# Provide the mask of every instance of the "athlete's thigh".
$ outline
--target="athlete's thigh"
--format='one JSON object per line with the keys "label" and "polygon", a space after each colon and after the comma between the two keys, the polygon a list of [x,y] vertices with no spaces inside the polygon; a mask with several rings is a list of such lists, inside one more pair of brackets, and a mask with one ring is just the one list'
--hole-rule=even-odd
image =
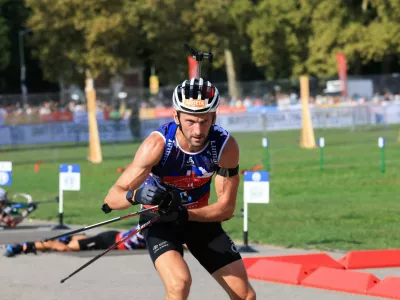
{"label": "athlete's thigh", "polygon": [[171,222],[166,223],[156,223],[147,228],[142,231],[146,244],[147,249],[150,255],[152,261],[163,282],[167,289],[180,284],[189,284],[190,286],[191,278],[190,273],[187,265],[183,258],[183,248],[182,244],[183,238],[181,229],[175,224]]}
{"label": "athlete's thigh", "polygon": [[224,289],[227,292],[231,299],[255,299],[255,293],[249,282],[246,270],[242,260],[237,260],[221,268],[213,273],[211,274],[214,278]]}
{"label": "athlete's thigh", "polygon": [[81,249],[79,242],[81,240],[85,240],[83,239],[73,239],[75,240],[72,240],[67,244],[67,248],[71,251],[80,251]]}
{"label": "athlete's thigh", "polygon": [[98,235],[93,236],[78,240],[73,240],[69,242],[68,247],[70,247],[76,251],[83,250],[81,251],[91,250],[95,250],[106,249],[109,247],[104,247],[102,237]]}
{"label": "athlete's thigh", "polygon": [[178,227],[178,226],[169,222],[167,223],[155,223],[141,231],[146,243],[146,247],[154,265],[156,261],[157,261],[159,257],[168,252],[172,250],[178,252],[183,257],[182,234]]}
{"label": "athlete's thigh", "polygon": [[106,231],[98,234],[94,236],[88,237],[84,239],[80,239],[71,241],[70,243],[74,242],[72,245],[76,246],[75,242],[79,244],[79,249],[82,250],[103,250],[108,248],[115,243],[116,237],[119,232],[117,231]]}
{"label": "athlete's thigh", "polygon": [[191,282],[191,275],[188,267],[181,253],[175,250],[171,250],[159,255],[154,264],[156,269],[160,276],[164,284],[167,289],[178,285],[179,286],[181,285],[186,286],[186,285],[190,286]]}
{"label": "athlete's thigh", "polygon": [[59,252],[70,251],[69,247],[65,244],[61,242],[57,241],[54,241],[51,247],[52,250],[59,251]]}
{"label": "athlete's thigh", "polygon": [[88,236],[86,235],[75,235],[73,236],[72,236],[70,240],[72,241],[73,240],[80,240],[88,238]]}
{"label": "athlete's thigh", "polygon": [[185,235],[187,247],[203,267],[211,274],[225,266],[231,264],[232,262],[242,259],[234,243],[222,228],[221,223],[197,222],[189,222],[185,228]]}

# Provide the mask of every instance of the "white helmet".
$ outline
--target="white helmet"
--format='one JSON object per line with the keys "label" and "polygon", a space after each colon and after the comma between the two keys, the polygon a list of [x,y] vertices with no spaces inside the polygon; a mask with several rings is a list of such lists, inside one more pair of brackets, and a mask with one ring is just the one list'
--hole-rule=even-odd
{"label": "white helmet", "polygon": [[201,78],[197,79],[193,78],[190,80],[186,80],[175,88],[172,99],[173,101],[173,107],[178,111],[196,114],[211,112],[216,112],[219,105],[220,100],[220,96],[217,88],[210,83],[209,81],[205,81]]}

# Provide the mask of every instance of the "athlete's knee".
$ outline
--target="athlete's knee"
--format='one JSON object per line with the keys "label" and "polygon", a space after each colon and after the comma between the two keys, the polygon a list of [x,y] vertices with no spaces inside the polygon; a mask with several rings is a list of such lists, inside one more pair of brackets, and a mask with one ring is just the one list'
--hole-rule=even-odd
{"label": "athlete's knee", "polygon": [[234,293],[230,293],[230,296],[231,300],[255,300],[256,298],[256,293],[250,284],[250,282],[245,290],[245,288],[238,290],[235,292]]}
{"label": "athlete's knee", "polygon": [[256,294],[254,290],[250,284],[249,285],[249,286],[247,290],[247,294],[245,300],[256,300]]}
{"label": "athlete's knee", "polygon": [[69,244],[68,242],[67,249],[68,247],[70,251],[80,251],[80,246],[78,240],[71,240]]}
{"label": "athlete's knee", "polygon": [[184,295],[188,296],[192,282],[192,280],[190,274],[185,276],[181,276],[177,275],[172,277],[166,285],[167,294],[170,298],[175,299],[175,298],[179,299]]}

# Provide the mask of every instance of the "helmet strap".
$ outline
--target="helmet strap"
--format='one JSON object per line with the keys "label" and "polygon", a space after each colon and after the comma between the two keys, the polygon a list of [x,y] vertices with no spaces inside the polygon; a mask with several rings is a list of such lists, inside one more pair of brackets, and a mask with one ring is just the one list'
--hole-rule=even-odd
{"label": "helmet strap", "polygon": [[177,117],[179,122],[178,126],[180,130],[185,137],[186,139],[186,137],[183,132],[181,123],[180,118],[180,111],[177,111]]}

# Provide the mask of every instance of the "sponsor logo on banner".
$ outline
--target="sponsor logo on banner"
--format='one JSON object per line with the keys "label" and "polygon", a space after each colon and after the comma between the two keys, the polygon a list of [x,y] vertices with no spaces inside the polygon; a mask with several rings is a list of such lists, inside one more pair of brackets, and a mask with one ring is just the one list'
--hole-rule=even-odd
{"label": "sponsor logo on banner", "polygon": [[32,124],[36,124],[41,123],[40,116],[38,113],[37,114],[33,114],[27,115],[23,114],[17,115],[13,115],[11,114],[6,116],[5,120],[5,124],[8,125],[15,125]]}
{"label": "sponsor logo on banner", "polygon": [[172,107],[168,107],[170,108],[155,108],[155,118],[166,118],[173,117],[174,112],[174,108]]}
{"label": "sponsor logo on banner", "polygon": [[139,118],[143,120],[146,119],[152,119],[156,118],[155,108],[140,108],[139,113]]}
{"label": "sponsor logo on banner", "polygon": [[219,114],[229,114],[242,113],[247,111],[247,108],[245,106],[237,107],[223,106],[219,106],[217,112]]}
{"label": "sponsor logo on banner", "polygon": [[40,121],[41,123],[56,122],[69,122],[73,121],[73,113],[71,112],[52,112],[54,113],[46,114],[41,114],[40,117]]}

